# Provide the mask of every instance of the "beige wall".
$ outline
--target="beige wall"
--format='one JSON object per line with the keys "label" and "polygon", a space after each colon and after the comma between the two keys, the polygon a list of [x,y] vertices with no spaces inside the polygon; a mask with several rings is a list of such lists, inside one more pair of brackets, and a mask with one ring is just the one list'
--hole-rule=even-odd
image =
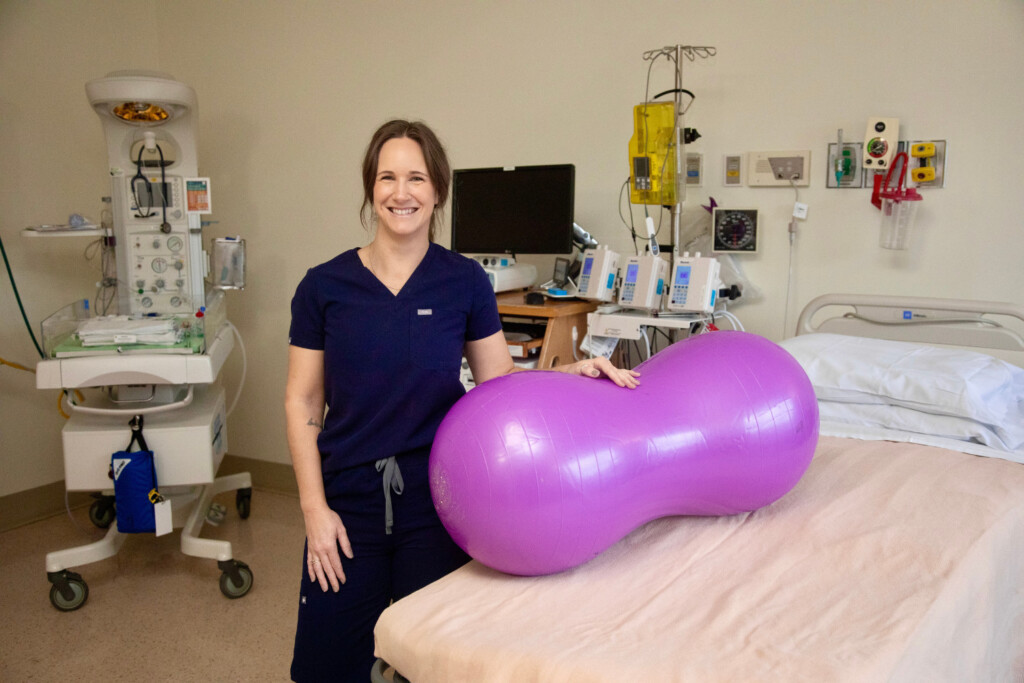
{"label": "beige wall", "polygon": [[[801,305],[825,291],[887,292],[1021,301],[1024,198],[1012,176],[1022,145],[1024,5],[1018,0],[787,1],[719,0],[548,2],[208,2],[204,1],[2,2],[0,8],[0,227],[32,325],[73,299],[92,295],[97,264],[82,260],[83,240],[29,240],[18,234],[26,224],[64,221],[71,211],[97,215],[106,187],[103,131],[84,96],[84,82],[122,68],[164,70],[197,89],[200,113],[199,171],[213,179],[215,220],[206,237],[240,234],[249,241],[249,288],[229,295],[230,313],[249,350],[246,390],[230,423],[230,452],[277,463],[288,460],[280,405],[285,373],[289,299],[305,268],[367,240],[358,222],[360,156],[370,132],[389,116],[424,118],[443,136],[455,167],[572,162],[577,166],[577,220],[603,242],[625,253],[633,250],[616,208],[632,129],[630,108],[644,97],[645,50],[677,43],[717,46],[715,59],[684,64],[684,85],[698,95],[687,121],[705,136],[689,150],[705,154],[705,184],[687,198],[688,215],[713,195],[721,205],[758,207],[763,218],[763,252],[744,261],[746,273],[764,294],[763,300],[733,308],[750,331],[781,339],[790,261],[786,228],[795,195],[790,189],[724,189],[720,182],[723,154],[755,150],[812,149],[812,186],[799,195],[811,207],[794,249],[790,325]],[[858,139],[873,114],[900,117],[903,138],[941,138],[950,141],[946,188],[926,195],[913,250],[894,254],[877,248],[878,216],[866,191],[825,190],[825,150],[839,128]],[[55,482],[63,477],[56,392],[36,390],[31,375],[0,367],[0,496]],[[28,364],[36,359],[5,278],[0,283],[0,357]],[[652,93],[671,87],[671,72],[659,61],[652,74]],[[240,377],[240,355],[236,353],[225,372],[229,395]]]}

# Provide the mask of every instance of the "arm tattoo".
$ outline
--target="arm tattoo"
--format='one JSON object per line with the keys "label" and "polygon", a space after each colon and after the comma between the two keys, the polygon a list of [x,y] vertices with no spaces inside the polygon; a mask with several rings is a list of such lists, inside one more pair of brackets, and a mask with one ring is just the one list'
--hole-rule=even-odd
{"label": "arm tattoo", "polygon": [[310,418],[306,424],[309,426],[314,426],[318,428],[318,429],[322,431],[324,427],[322,422],[314,418]]}

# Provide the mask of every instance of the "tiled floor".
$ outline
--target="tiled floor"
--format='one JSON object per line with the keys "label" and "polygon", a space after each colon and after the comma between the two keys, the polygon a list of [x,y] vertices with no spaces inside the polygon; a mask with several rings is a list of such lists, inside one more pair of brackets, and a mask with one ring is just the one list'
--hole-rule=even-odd
{"label": "tiled floor", "polygon": [[63,613],[51,606],[45,562],[46,553],[99,540],[105,533],[89,523],[86,508],[73,511],[73,520],[64,514],[0,534],[0,681],[287,681],[294,633],[304,535],[303,520],[296,497],[257,489],[253,492],[251,517],[242,521],[235,511],[233,491],[219,495],[215,500],[229,508],[226,520],[218,526],[204,525],[201,537],[230,540],[235,558],[249,564],[254,574],[253,588],[245,597],[232,600],[221,595],[216,561],[185,556],[180,551],[180,531],[158,538],[150,534],[129,536],[117,556],[75,569],[88,584],[89,598],[79,610]]}

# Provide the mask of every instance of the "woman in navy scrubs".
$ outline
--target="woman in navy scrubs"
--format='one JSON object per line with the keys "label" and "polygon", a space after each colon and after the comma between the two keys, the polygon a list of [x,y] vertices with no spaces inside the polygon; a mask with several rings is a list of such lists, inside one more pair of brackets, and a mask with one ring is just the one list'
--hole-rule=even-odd
{"label": "woman in navy scrubs", "polygon": [[[464,391],[460,378],[461,359],[465,355],[477,383],[516,371],[502,333],[494,293],[480,264],[433,243],[450,185],[450,168],[443,148],[434,133],[423,123],[398,120],[385,123],[372,137],[363,161],[364,200],[360,218],[374,237],[366,247],[349,250],[307,272],[293,298],[285,408],[289,444],[307,533],[292,672],[293,680],[367,681],[373,661],[373,626],[387,605],[452,571],[469,559],[444,530],[431,501],[427,472],[430,447],[441,420]],[[559,367],[557,371],[610,379],[623,387],[636,387],[636,372],[616,368],[603,357]]]}

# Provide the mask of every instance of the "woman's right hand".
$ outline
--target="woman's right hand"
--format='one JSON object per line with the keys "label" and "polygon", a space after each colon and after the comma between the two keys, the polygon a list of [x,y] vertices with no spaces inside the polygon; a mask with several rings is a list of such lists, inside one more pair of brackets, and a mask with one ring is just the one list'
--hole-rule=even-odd
{"label": "woman's right hand", "polygon": [[347,558],[352,559],[353,554],[346,530],[339,515],[325,505],[304,513],[307,543],[307,568],[310,580],[318,582],[325,593],[330,585],[334,592],[340,591],[340,584],[344,584],[346,580],[338,550],[339,545]]}

